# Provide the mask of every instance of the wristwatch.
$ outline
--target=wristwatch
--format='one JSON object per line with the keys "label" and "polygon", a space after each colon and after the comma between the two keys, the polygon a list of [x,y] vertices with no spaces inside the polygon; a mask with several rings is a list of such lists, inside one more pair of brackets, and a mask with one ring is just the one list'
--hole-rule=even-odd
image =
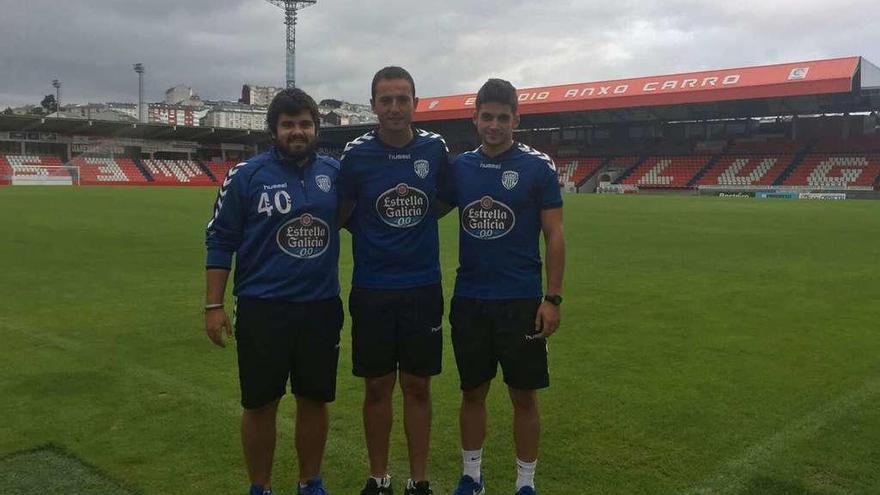
{"label": "wristwatch", "polygon": [[561,295],[555,294],[549,294],[544,296],[544,300],[556,306],[558,306],[562,304],[563,299]]}

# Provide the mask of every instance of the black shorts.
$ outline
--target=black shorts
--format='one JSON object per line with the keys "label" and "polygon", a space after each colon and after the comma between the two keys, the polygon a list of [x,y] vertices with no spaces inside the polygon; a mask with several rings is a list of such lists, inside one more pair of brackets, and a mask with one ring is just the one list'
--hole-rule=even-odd
{"label": "black shorts", "polygon": [[493,300],[474,299],[457,297],[452,298],[450,317],[453,346],[461,383],[461,390],[469,390],[495,378],[497,371],[497,365],[501,364],[505,383],[513,389],[534,390],[549,387],[546,339],[535,339],[529,338],[534,332],[534,321],[541,302],[541,298]]}
{"label": "black shorts", "polygon": [[349,299],[349,309],[352,319],[352,352],[353,372],[355,376],[370,378],[384,376],[398,369],[409,374],[420,376],[430,376],[439,374],[442,366],[442,321],[444,309],[442,286],[437,285],[397,290],[352,288]]}
{"label": "black shorts", "polygon": [[288,377],[291,382],[291,391],[296,396],[322,402],[332,402],[335,398],[340,332],[344,317],[340,297],[330,299],[300,303],[272,300],[239,298],[236,305],[235,332],[238,356],[242,406],[247,409],[256,409],[284,396]]}

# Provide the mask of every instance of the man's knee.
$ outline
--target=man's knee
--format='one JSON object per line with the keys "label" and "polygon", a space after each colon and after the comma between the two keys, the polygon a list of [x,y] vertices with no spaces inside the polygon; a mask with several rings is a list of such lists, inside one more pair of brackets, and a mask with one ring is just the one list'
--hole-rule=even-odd
{"label": "man's knee", "polygon": [[406,374],[407,373],[401,373],[401,391],[406,399],[422,402],[428,402],[430,399],[430,384],[431,378]]}
{"label": "man's knee", "polygon": [[275,414],[279,404],[281,398],[279,398],[272,401],[262,405],[256,407],[248,408],[244,408],[243,411],[246,414],[258,416],[271,414]]}
{"label": "man's knee", "polygon": [[462,392],[462,399],[465,404],[469,406],[480,406],[484,405],[488,394],[491,382],[488,381],[472,389],[464,390]]}
{"label": "man's knee", "polygon": [[510,388],[509,393],[515,411],[530,413],[529,412],[536,412],[538,407],[537,394],[535,390],[521,390]]}
{"label": "man's knee", "polygon": [[303,411],[312,413],[321,412],[328,409],[326,402],[297,396],[296,398],[297,406],[297,411]]}
{"label": "man's knee", "polygon": [[392,397],[395,383],[395,375],[392,373],[381,377],[371,378],[365,378],[365,401],[367,405],[372,405],[390,401]]}

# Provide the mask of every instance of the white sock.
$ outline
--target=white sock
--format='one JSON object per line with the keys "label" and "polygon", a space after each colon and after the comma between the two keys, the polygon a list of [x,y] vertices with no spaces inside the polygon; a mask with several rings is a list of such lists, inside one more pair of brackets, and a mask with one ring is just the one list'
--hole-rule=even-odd
{"label": "white sock", "polygon": [[535,471],[536,471],[537,460],[531,462],[527,462],[517,459],[517,471],[516,490],[518,490],[525,486],[535,487],[534,482]]}
{"label": "white sock", "polygon": [[463,475],[469,476],[477,482],[481,481],[481,471],[482,449],[476,450],[462,450],[463,468]]}
{"label": "white sock", "polygon": [[390,476],[386,474],[386,475],[381,477],[371,476],[376,482],[379,488],[380,487],[386,487],[390,486],[391,483]]}

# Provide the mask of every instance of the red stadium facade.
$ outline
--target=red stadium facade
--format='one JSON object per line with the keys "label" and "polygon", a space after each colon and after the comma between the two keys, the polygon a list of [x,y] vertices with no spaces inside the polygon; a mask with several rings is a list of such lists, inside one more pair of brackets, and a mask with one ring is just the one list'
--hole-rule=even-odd
{"label": "red stadium facade", "polygon": [[[579,112],[595,110],[674,105],[767,98],[776,98],[852,92],[855,73],[860,65],[860,57],[701,72],[640,78],[522,89],[518,91],[520,113],[524,115],[546,113]],[[475,94],[421,98],[416,114],[416,121],[469,119],[474,111]]]}

